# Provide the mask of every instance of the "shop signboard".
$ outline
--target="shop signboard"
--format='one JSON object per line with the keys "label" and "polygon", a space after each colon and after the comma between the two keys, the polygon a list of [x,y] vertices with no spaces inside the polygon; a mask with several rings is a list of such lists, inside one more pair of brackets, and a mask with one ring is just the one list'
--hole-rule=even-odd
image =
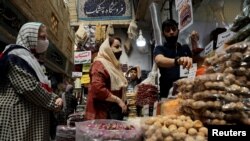
{"label": "shop signboard", "polygon": [[178,20],[179,26],[179,28],[180,32],[181,32],[193,24],[193,14],[192,1],[190,0],[176,0],[177,6],[178,16],[179,22]]}
{"label": "shop signboard", "polygon": [[74,64],[77,65],[75,64],[80,64],[91,63],[91,51],[78,51],[74,52]]}
{"label": "shop signboard", "polygon": [[90,21],[94,21],[113,20],[128,20],[132,19],[131,1],[129,0],[78,0],[78,18],[79,20]]}

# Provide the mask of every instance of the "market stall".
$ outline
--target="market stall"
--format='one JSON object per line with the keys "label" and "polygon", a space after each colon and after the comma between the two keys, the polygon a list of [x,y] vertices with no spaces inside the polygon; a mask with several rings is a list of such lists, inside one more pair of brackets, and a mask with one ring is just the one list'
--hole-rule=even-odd
{"label": "market stall", "polygon": [[[165,99],[159,99],[159,95],[158,77],[159,73],[156,64],[153,65],[151,71],[148,73],[147,78],[140,83],[135,91],[127,91],[126,97],[126,101],[128,108],[128,113],[124,121],[108,120],[98,120],[84,121],[84,115],[77,115],[72,116],[69,121],[70,124],[63,126],[58,126],[58,141],[69,141],[73,140],[82,141],[102,140],[147,141],[174,141],[180,140],[191,141],[195,140],[200,141],[204,141],[208,140],[208,125],[250,125],[250,72],[250,59],[249,24],[249,3],[246,1],[243,6],[243,11],[238,15],[230,28],[226,32],[218,36],[218,41],[215,48],[211,45],[209,50],[200,43],[199,39],[203,38],[197,31],[190,32],[190,44],[195,57],[200,59],[198,66],[203,68],[202,73],[194,71],[192,75],[187,75],[188,78],[181,79],[175,82],[172,96]],[[154,35],[160,39],[155,41],[155,44],[161,44],[162,40],[159,28],[157,16],[152,14],[154,21],[153,23]],[[138,106],[142,108],[138,115],[136,109]],[[228,38],[220,39],[223,36],[229,34]],[[154,14],[155,10],[155,5],[151,7]],[[83,118],[82,121],[78,120],[72,121],[75,116],[77,120]]]}

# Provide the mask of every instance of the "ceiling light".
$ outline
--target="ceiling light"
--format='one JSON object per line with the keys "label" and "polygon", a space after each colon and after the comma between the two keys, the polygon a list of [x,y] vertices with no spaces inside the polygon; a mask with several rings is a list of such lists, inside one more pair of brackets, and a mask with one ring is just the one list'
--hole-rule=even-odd
{"label": "ceiling light", "polygon": [[140,29],[139,34],[139,36],[136,41],[137,46],[140,47],[144,47],[146,45],[146,41],[144,37],[142,36],[142,32]]}

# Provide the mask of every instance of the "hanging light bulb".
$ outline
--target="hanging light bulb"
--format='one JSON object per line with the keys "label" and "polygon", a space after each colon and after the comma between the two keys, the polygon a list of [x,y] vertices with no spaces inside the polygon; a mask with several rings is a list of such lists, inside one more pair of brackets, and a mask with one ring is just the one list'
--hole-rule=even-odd
{"label": "hanging light bulb", "polygon": [[139,30],[139,36],[136,41],[137,46],[140,47],[144,47],[146,45],[146,41],[144,37],[142,36],[142,32],[143,31]]}

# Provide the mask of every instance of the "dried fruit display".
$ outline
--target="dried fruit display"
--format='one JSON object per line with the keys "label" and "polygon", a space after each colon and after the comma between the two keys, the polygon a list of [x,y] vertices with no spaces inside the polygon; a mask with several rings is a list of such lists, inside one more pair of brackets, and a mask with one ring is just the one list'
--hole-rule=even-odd
{"label": "dried fruit display", "polygon": [[141,83],[143,84],[139,84],[138,87],[137,91],[136,104],[140,106],[149,105],[151,106],[155,104],[153,103],[158,100],[158,90],[156,86],[151,84],[147,84]]}
{"label": "dried fruit display", "polygon": [[99,119],[101,120],[92,120],[81,122],[77,122],[76,125],[76,141],[87,141],[106,140],[112,140],[131,141],[139,141],[141,138],[141,131],[133,125],[128,122],[123,121],[113,120]]}
{"label": "dried fruit display", "polygon": [[[182,79],[176,82],[178,89],[177,89],[179,98],[181,98],[181,111],[185,114],[189,115],[194,119],[198,119],[207,124],[217,125],[232,124],[246,124],[250,125],[250,112],[249,114],[250,106],[249,102],[250,100],[250,61],[249,57],[250,51],[250,42],[240,42],[227,47],[223,53],[217,54],[212,57],[206,58],[205,63],[208,67],[206,73],[206,74],[198,76],[193,80],[187,79]],[[189,87],[191,83],[192,87]]]}

